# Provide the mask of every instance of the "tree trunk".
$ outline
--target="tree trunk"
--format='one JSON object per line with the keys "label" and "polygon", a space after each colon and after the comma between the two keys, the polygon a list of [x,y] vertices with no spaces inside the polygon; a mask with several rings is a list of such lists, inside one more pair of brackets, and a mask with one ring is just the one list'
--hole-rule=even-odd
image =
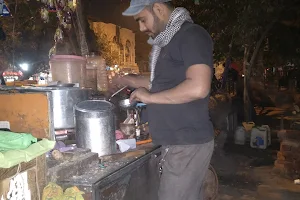
{"label": "tree trunk", "polygon": [[243,95],[244,107],[244,119],[247,123],[250,119],[250,112],[249,114],[250,107],[250,103],[248,91],[249,71],[248,61],[249,53],[249,47],[247,46],[245,46],[244,51],[243,65],[244,81],[244,91]]}
{"label": "tree trunk", "polygon": [[255,63],[252,68],[252,72],[251,75],[253,76],[251,80],[252,80],[256,83],[260,84],[264,83],[264,73],[265,69],[264,62],[264,52],[263,48],[260,48],[260,50],[257,56],[256,62]]}
{"label": "tree trunk", "polygon": [[249,69],[249,75],[251,72],[252,66],[253,66],[255,62],[260,49],[262,44],[266,37],[268,33],[271,29],[277,20],[275,21],[273,21],[269,24],[268,25],[265,30],[262,34],[258,42],[256,43],[254,51],[251,57]]}
{"label": "tree trunk", "polygon": [[250,102],[248,90],[249,88],[249,83],[251,72],[251,70],[255,62],[260,49],[262,44],[268,33],[271,29],[277,20],[274,20],[267,26],[265,30],[262,34],[258,42],[256,43],[255,48],[251,57],[249,66],[247,66],[249,55],[249,47],[247,46],[245,46],[244,55],[244,64],[243,62],[244,78],[244,117],[246,122],[250,121],[251,120],[250,111]]}
{"label": "tree trunk", "polygon": [[87,18],[88,17],[84,16],[82,0],[77,0],[76,14],[77,20],[76,18],[78,30],[77,34],[79,35],[77,37],[79,41],[78,42],[80,47],[80,51],[82,56],[87,55],[89,52],[89,50],[87,42],[86,34],[87,30],[86,29],[87,25],[85,25],[89,22],[87,22]]}

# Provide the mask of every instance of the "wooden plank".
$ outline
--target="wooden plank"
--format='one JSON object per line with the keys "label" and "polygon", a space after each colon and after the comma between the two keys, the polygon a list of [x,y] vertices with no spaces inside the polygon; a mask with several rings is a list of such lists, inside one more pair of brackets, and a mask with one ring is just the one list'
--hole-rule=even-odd
{"label": "wooden plank", "polygon": [[[17,174],[18,170],[18,165],[10,168],[5,169],[7,168],[0,168],[0,181],[12,177]],[[19,171],[19,172],[23,172],[36,166],[36,159],[34,159],[30,161],[25,163],[21,163],[21,165]]]}
{"label": "wooden plank", "polygon": [[[46,159],[45,155],[41,156],[36,159],[36,167],[32,168],[28,170],[28,182],[29,188],[31,192],[31,199],[34,200],[38,200],[42,198],[43,189],[45,188],[46,184],[46,169],[47,171],[46,164]],[[37,197],[41,196],[40,197],[40,198]]]}
{"label": "wooden plank", "polygon": [[141,156],[146,154],[146,151],[144,150],[136,150],[132,151],[121,153],[104,156],[101,156],[100,158],[101,162],[115,161],[116,160],[124,159],[132,157],[136,157]]}
{"label": "wooden plank", "polygon": [[37,165],[36,167],[37,171],[36,176],[37,174],[37,181],[39,188],[40,195],[42,195],[43,190],[47,184],[47,177],[46,179],[47,173],[47,167],[46,156],[45,154],[43,155],[38,157],[37,160]]}
{"label": "wooden plank", "polygon": [[30,133],[34,136],[38,138],[50,138],[50,114],[49,103],[47,93],[7,93],[3,94],[0,94],[0,114],[0,121],[9,121],[12,132],[19,132]]}
{"label": "wooden plank", "polygon": [[[25,170],[28,174],[28,180],[27,180],[30,192],[31,192],[31,199],[34,200],[39,200],[38,196],[42,197],[43,188],[46,186],[46,173],[47,169],[46,164],[46,156],[42,155],[31,161],[27,163],[22,163],[20,173],[25,172]],[[8,192],[9,186],[9,182],[10,178],[14,176],[17,172],[18,166],[17,166],[7,169],[0,168],[0,196],[1,198],[1,194],[5,194]]]}
{"label": "wooden plank", "polygon": [[34,168],[36,167],[32,168],[27,171],[28,175],[28,180],[27,180],[29,191],[30,189],[31,196],[31,200],[38,200],[38,194],[39,192],[37,188],[37,184],[36,180],[37,182],[36,173],[36,168]]}
{"label": "wooden plank", "polygon": [[10,179],[6,179],[4,180],[0,180],[0,199],[3,195],[4,198],[5,196],[9,191],[9,189]]}

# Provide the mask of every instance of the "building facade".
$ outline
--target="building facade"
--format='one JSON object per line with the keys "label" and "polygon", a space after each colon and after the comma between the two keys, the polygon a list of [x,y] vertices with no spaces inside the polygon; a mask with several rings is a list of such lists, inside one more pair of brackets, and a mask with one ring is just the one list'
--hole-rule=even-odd
{"label": "building facade", "polygon": [[115,24],[99,22],[90,22],[91,29],[92,29],[97,37],[106,38],[104,39],[108,41],[112,44],[111,47],[111,52],[117,52],[119,56],[119,58],[117,65],[124,69],[131,69],[136,72],[139,72],[138,67],[136,63],[135,46],[135,33],[132,31],[128,29],[117,26]]}

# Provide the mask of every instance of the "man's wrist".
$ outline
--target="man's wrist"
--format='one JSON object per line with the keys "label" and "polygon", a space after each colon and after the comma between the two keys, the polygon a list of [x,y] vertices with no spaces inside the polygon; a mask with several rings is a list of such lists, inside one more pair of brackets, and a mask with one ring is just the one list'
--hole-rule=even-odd
{"label": "man's wrist", "polygon": [[149,98],[149,103],[147,104],[155,104],[156,100],[155,102],[156,95],[152,93],[150,93]]}

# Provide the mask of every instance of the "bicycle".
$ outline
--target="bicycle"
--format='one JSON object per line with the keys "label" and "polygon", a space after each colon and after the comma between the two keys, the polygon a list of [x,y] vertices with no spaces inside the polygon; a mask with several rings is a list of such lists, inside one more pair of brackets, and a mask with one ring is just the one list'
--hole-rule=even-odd
{"label": "bicycle", "polygon": [[216,200],[218,194],[219,184],[218,177],[216,172],[212,165],[210,164],[203,184],[204,194],[204,200]]}

